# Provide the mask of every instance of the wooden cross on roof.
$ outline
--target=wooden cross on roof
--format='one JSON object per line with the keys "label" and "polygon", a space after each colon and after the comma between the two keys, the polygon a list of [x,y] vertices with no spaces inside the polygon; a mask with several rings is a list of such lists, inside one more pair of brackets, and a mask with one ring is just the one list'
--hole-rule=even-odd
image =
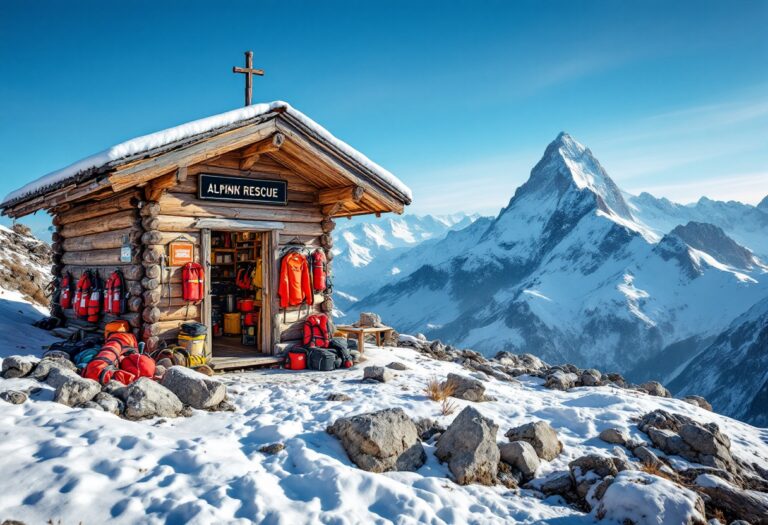
{"label": "wooden cross on roof", "polygon": [[246,62],[244,68],[238,67],[233,67],[233,72],[245,74],[246,83],[245,86],[245,106],[248,106],[252,104],[252,79],[253,75],[264,76],[264,70],[260,69],[253,69],[253,51],[246,51],[245,54]]}

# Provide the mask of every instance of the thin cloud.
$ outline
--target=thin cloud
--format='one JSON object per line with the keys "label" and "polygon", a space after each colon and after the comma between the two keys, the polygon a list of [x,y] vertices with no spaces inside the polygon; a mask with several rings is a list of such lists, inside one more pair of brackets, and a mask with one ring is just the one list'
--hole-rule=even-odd
{"label": "thin cloud", "polygon": [[630,193],[637,194],[643,192],[647,192],[659,197],[665,197],[675,202],[686,203],[694,202],[703,197],[724,201],[733,200],[751,204],[758,204],[768,193],[768,171],[758,173],[734,174],[701,180],[677,183],[646,186],[640,185],[627,188]]}

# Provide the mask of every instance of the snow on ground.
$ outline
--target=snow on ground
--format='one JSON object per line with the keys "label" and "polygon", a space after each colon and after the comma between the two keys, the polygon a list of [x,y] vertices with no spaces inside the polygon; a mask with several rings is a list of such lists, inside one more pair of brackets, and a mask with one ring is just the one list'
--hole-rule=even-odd
{"label": "snow on ground", "polygon": [[[443,378],[448,372],[469,373],[456,364],[431,360],[407,348],[367,348],[365,363],[348,370],[332,372],[262,370],[221,376],[238,411],[231,413],[196,412],[191,418],[131,422],[103,412],[70,408],[52,402],[52,391],[46,386],[22,406],[0,402],[0,510],[0,519],[15,518],[31,523],[55,522],[112,523],[311,523],[532,523],[546,521],[561,523],[593,523],[593,519],[551,499],[540,501],[524,491],[474,485],[461,487],[449,480],[447,467],[436,462],[433,445],[427,445],[428,462],[417,472],[368,473],[353,466],[338,441],[324,430],[338,417],[391,407],[400,407],[413,417],[433,417],[447,425],[455,415],[440,417],[437,404],[427,399],[420,391],[431,377]],[[672,399],[653,398],[643,394],[606,387],[575,389],[569,392],[544,390],[539,379],[524,377],[518,386],[491,380],[487,383],[488,393],[499,400],[477,404],[456,400],[459,409],[470,403],[499,424],[499,442],[508,428],[541,418],[553,425],[564,445],[564,452],[554,461],[541,467],[538,477],[567,468],[567,462],[588,452],[610,453],[611,447],[596,437],[606,427],[626,428],[635,438],[640,436],[631,419],[655,408],[682,411],[703,422],[716,421],[733,440],[733,454],[768,467],[768,432]],[[387,363],[399,360],[411,367],[386,384],[361,384],[362,366]],[[0,390],[38,385],[29,379],[0,380]],[[284,442],[286,449],[270,457],[257,451],[262,445]],[[325,401],[329,393],[347,393],[353,400],[341,403]]]}

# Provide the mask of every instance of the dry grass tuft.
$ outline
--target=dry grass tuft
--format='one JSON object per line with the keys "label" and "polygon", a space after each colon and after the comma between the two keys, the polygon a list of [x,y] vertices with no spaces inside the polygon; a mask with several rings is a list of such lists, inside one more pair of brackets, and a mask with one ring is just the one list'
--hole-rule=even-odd
{"label": "dry grass tuft", "polygon": [[458,406],[456,402],[452,401],[447,397],[441,401],[441,405],[440,409],[441,415],[445,416],[453,414],[457,410]]}
{"label": "dry grass tuft", "polygon": [[428,398],[434,401],[439,402],[444,401],[454,393],[456,389],[455,385],[449,382],[442,382],[436,377],[431,378],[423,390],[423,391]]}

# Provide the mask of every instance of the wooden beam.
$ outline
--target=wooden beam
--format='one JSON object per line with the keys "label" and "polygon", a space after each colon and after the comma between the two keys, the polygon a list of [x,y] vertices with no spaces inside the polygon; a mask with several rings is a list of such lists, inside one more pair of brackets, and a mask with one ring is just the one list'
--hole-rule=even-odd
{"label": "wooden beam", "polygon": [[338,202],[351,201],[356,203],[361,200],[365,191],[361,186],[352,185],[339,188],[332,188],[320,190],[318,193],[318,204],[322,205],[333,204]]}
{"label": "wooden beam", "polygon": [[264,141],[250,146],[244,149],[241,155],[238,169],[247,171],[251,169],[256,162],[258,162],[262,154],[278,151],[283,144],[285,139],[284,135],[280,133],[275,133],[269,141]]}
{"label": "wooden beam", "polygon": [[228,152],[239,149],[273,135],[277,130],[274,120],[269,120],[260,123],[247,125],[228,132],[222,133],[188,146],[160,154],[148,159],[143,159],[117,169],[108,179],[114,191],[118,191],[147,182],[179,167],[200,163]]}
{"label": "wooden beam", "polygon": [[182,166],[173,172],[172,172],[154,179],[145,187],[145,196],[147,201],[158,201],[166,189],[170,188],[181,182],[187,181],[187,166]]}

